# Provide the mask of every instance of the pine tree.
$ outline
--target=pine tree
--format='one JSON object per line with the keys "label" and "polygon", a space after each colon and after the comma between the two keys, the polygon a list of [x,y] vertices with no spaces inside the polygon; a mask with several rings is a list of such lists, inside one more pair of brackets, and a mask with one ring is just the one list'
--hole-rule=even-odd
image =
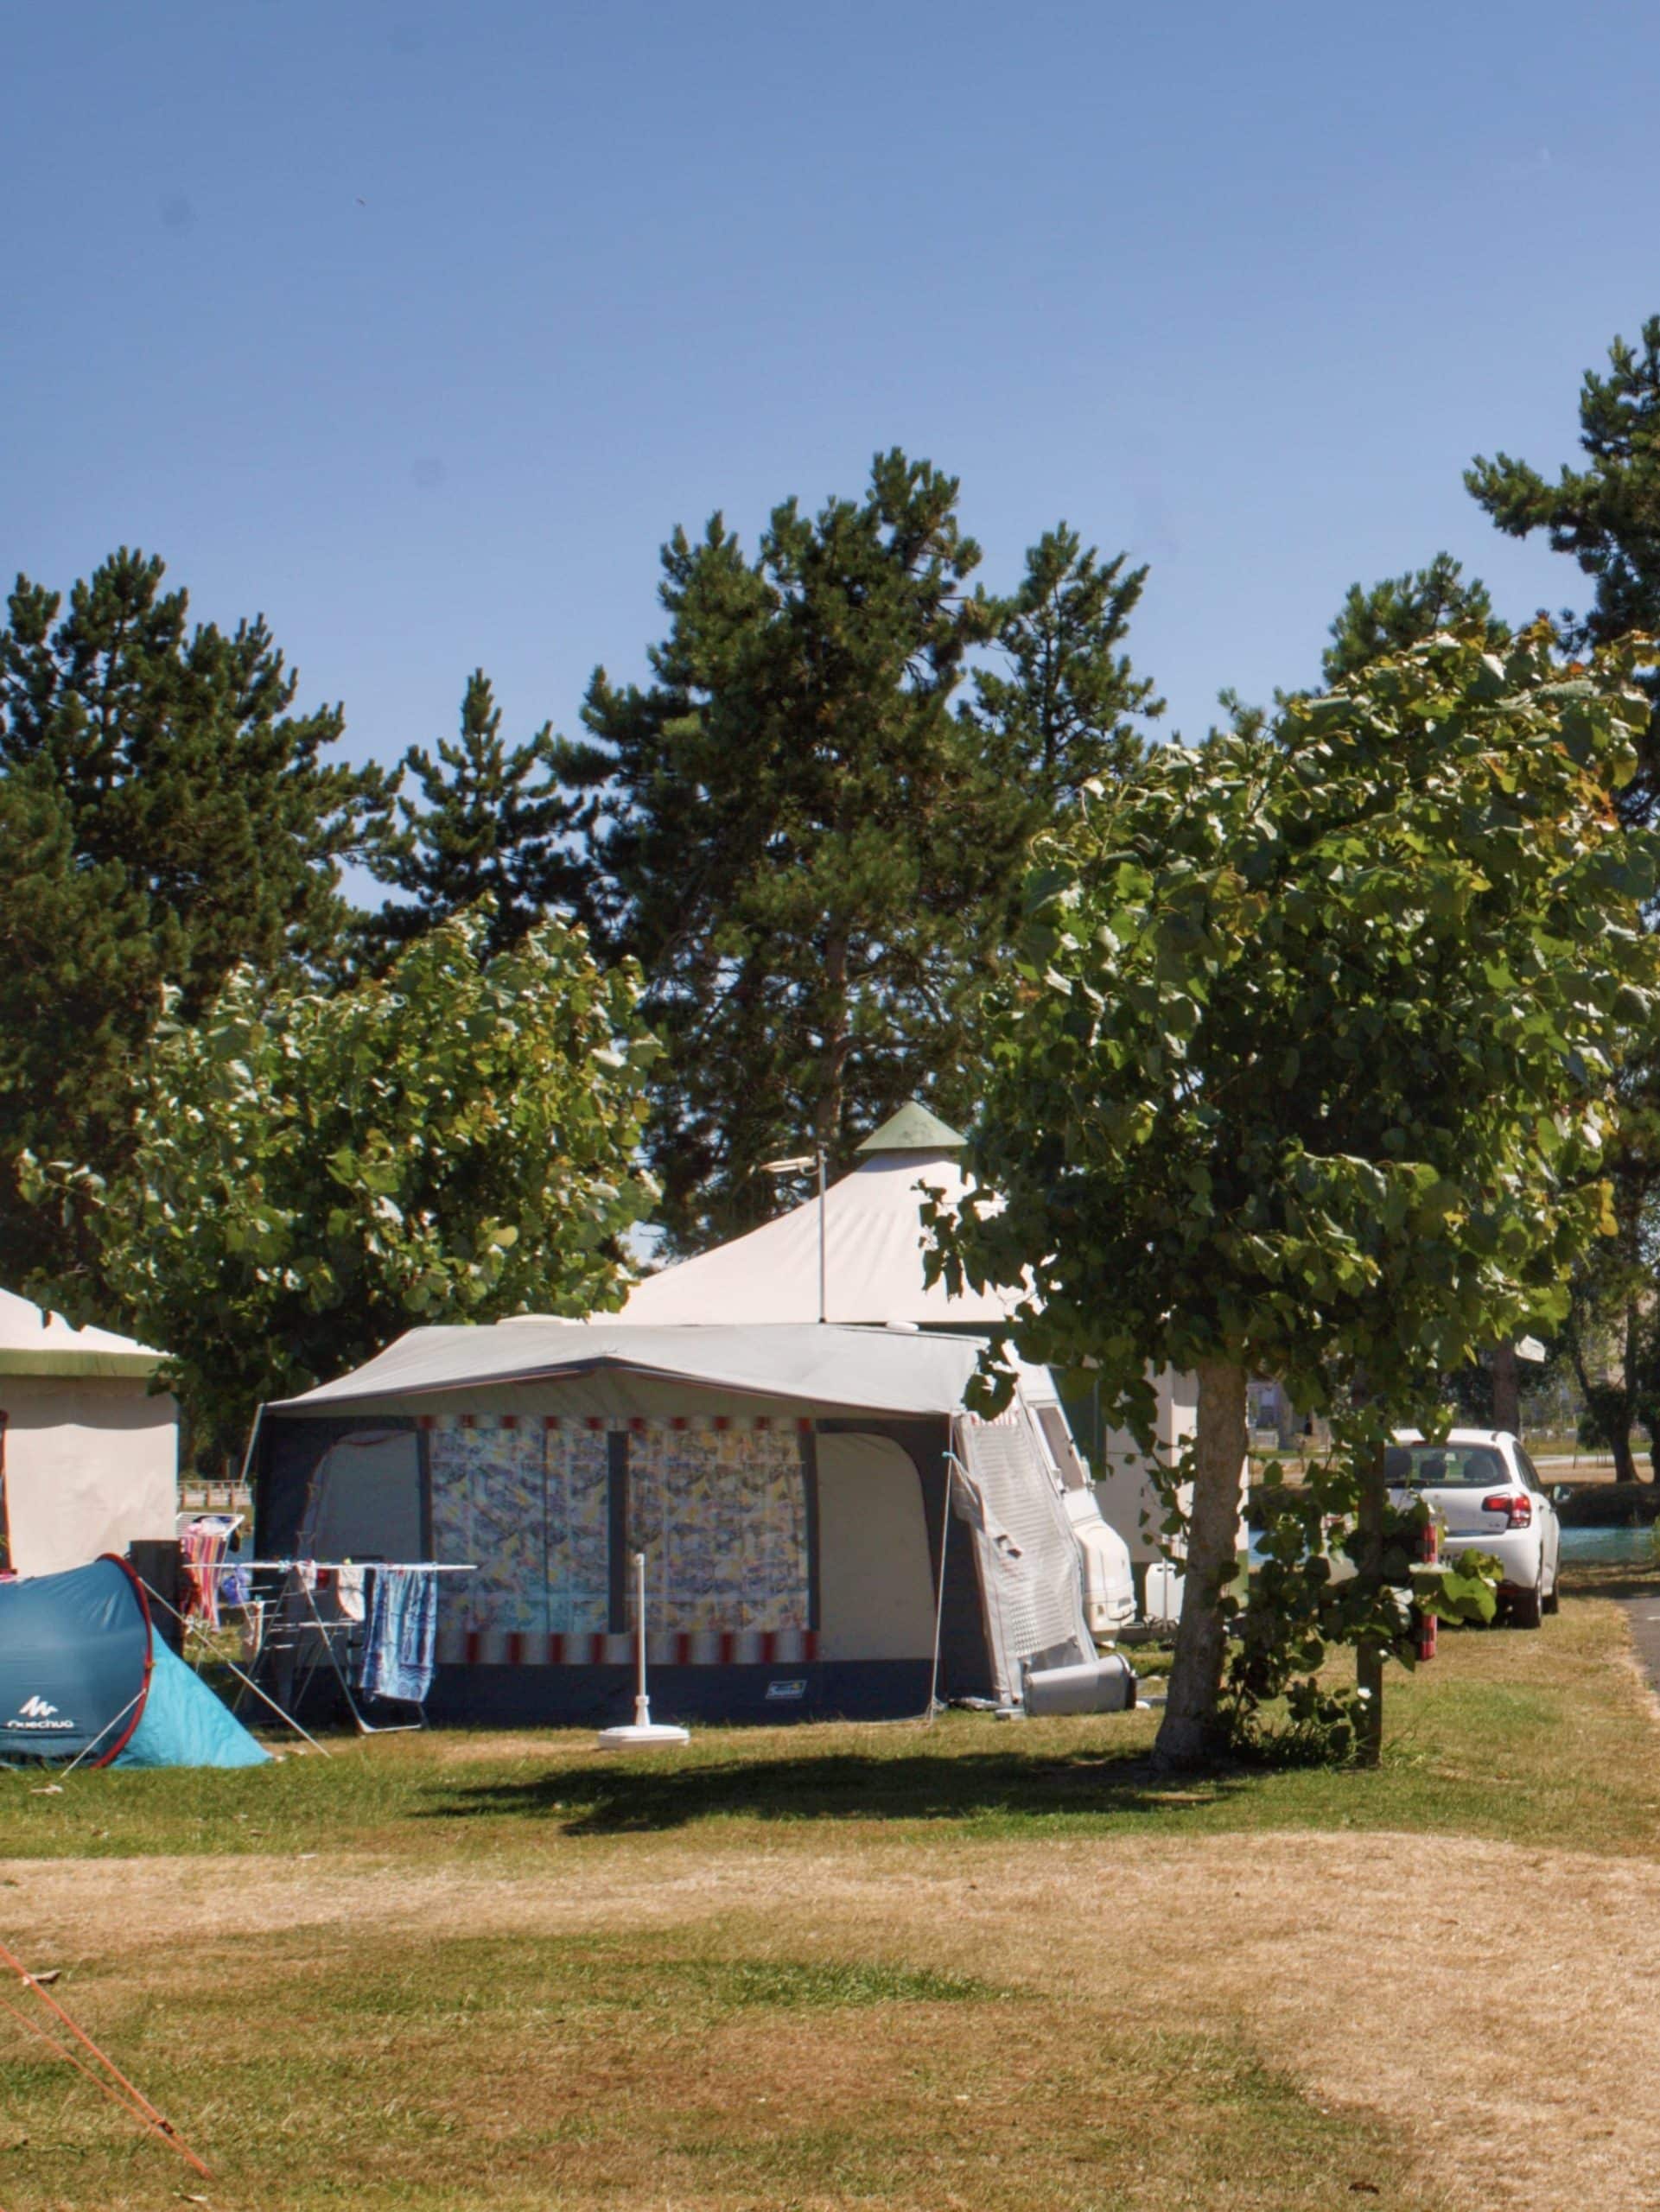
{"label": "pine tree", "polygon": [[652,652],[652,686],[617,690],[597,671],[582,717],[595,742],[567,762],[569,778],[608,782],[592,843],[594,908],[614,943],[638,955],[648,977],[647,1009],[670,1045],[670,1071],[658,1093],[650,1149],[666,1192],[661,1217],[677,1247],[692,1247],[764,1219],[777,1198],[760,1162],[815,1140],[838,1155],[870,1121],[932,1083],[949,1096],[961,1053],[951,1011],[990,870],[974,745],[951,708],[969,652],[993,634],[995,607],[966,584],[981,556],[957,522],[957,482],[896,452],[878,457],[862,500],[834,499],[810,520],[792,500],[775,509],[752,563],[717,515],[696,546],[678,531],[662,556],[669,637]]}
{"label": "pine tree", "polygon": [[1094,778],[1123,776],[1135,767],[1146,751],[1140,723],[1163,712],[1152,681],[1135,677],[1128,655],[1119,651],[1145,586],[1147,568],[1126,570],[1124,555],[1105,562],[1063,522],[1027,550],[1025,578],[1001,610],[996,635],[1006,668],[976,670],[974,685],[978,719],[1008,752],[1006,772],[1041,823],[1075,802],[1084,784]]}
{"label": "pine tree", "polygon": [[396,949],[487,897],[494,902],[488,943],[492,953],[515,946],[554,906],[569,906],[581,888],[581,875],[568,842],[592,810],[565,794],[557,770],[565,752],[546,723],[528,741],[509,748],[501,734],[501,717],[489,679],[478,669],[467,680],[457,738],[438,741],[436,758],[424,747],[410,747],[399,772],[413,776],[420,789],[421,803],[399,796],[401,823],[372,864],[378,878],[405,895],[401,902],[389,902],[365,927],[370,946]]}
{"label": "pine tree", "polygon": [[1322,657],[1322,671],[1326,683],[1335,685],[1388,653],[1403,651],[1441,632],[1481,638],[1490,650],[1501,651],[1511,637],[1508,626],[1494,616],[1489,593],[1479,579],[1464,579],[1461,563],[1442,551],[1426,568],[1381,581],[1369,588],[1353,583],[1329,632],[1332,641]]}
{"label": "pine tree", "polygon": [[[839,1160],[856,1137],[913,1093],[927,1093],[947,1116],[968,1112],[980,1082],[967,1003],[1007,939],[1013,893],[1031,836],[1086,776],[1125,757],[1129,717],[1154,705],[1116,651],[1142,579],[1098,559],[1063,527],[1034,550],[1023,592],[1002,603],[970,585],[981,553],[958,524],[957,481],[896,451],[877,457],[863,498],[832,500],[811,519],[791,500],[775,510],[752,561],[717,515],[696,544],[677,531],[662,554],[668,634],[651,652],[651,685],[617,687],[598,671],[583,710],[590,741],[563,756],[566,788],[595,804],[584,906],[607,942],[639,957],[648,978],[647,1010],[670,1046],[648,1139],[671,1248],[693,1249],[766,1219],[779,1195],[760,1164],[816,1141]],[[978,671],[974,705],[961,696],[976,652],[1002,645],[1008,672]]]}
{"label": "pine tree", "polygon": [[13,1283],[63,1259],[53,1217],[20,1204],[14,1165],[23,1147],[109,1169],[130,1150],[129,1060],[160,1015],[163,982],[178,986],[185,1015],[199,1013],[239,961],[268,972],[313,969],[334,954],[348,911],[339,890],[340,863],[365,851],[385,804],[380,773],[325,764],[322,755],[342,731],[338,708],[291,716],[296,686],[261,618],[225,633],[212,624],[189,628],[186,594],[162,591],[162,563],[123,549],[72,590],[67,611],[59,594],[19,576],[0,638],[0,840],[8,858],[6,935],[16,950],[0,985],[0,1278]]}
{"label": "pine tree", "polygon": [[[1476,459],[1464,477],[1467,489],[1500,529],[1517,538],[1543,531],[1553,550],[1570,555],[1593,583],[1593,601],[1582,613],[1562,617],[1568,641],[1582,652],[1635,632],[1660,632],[1660,315],[1644,321],[1638,347],[1617,336],[1609,349],[1610,373],[1586,372],[1580,394],[1580,444],[1589,465],[1576,471],[1564,466],[1553,483],[1529,465],[1504,454]],[[1654,708],[1638,775],[1620,796],[1627,820],[1651,822],[1660,811],[1660,671],[1651,671],[1644,682]]]}

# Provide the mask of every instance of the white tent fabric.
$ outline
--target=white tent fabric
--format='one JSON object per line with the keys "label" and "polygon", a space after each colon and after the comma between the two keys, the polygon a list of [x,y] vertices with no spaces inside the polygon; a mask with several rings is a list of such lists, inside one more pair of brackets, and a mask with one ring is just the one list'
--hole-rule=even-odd
{"label": "white tent fabric", "polygon": [[129,1338],[97,1327],[73,1328],[60,1315],[46,1313],[38,1306],[13,1294],[0,1289],[0,1375],[149,1376],[155,1372],[164,1355]]}
{"label": "white tent fabric", "polygon": [[440,1326],[410,1331],[361,1368],[270,1409],[315,1411],[353,1403],[587,1373],[612,1366],[699,1387],[874,1413],[951,1414],[960,1409],[982,1346],[976,1340],[948,1336],[810,1325],[647,1328],[631,1321],[571,1321],[525,1316],[485,1327]]}
{"label": "white tent fabric", "polygon": [[56,1573],[83,1564],[105,1551],[123,1552],[131,1541],[172,1537],[177,1509],[177,1417],[175,1400],[148,1387],[163,1355],[118,1335],[95,1328],[77,1329],[21,1297],[0,1291],[0,1415],[3,1416],[3,1505],[8,1554],[13,1569],[22,1576]]}
{"label": "white tent fabric", "polygon": [[[934,1327],[981,1327],[1006,1320],[1020,1294],[996,1290],[951,1296],[944,1281],[926,1282],[919,1184],[952,1201],[973,1187],[949,1147],[871,1151],[855,1170],[830,1186],[824,1199],[825,1319],[850,1325],[907,1322]],[[817,1197],[790,1212],[722,1246],[659,1272],[635,1287],[623,1311],[626,1321],[656,1325],[815,1322],[819,1319],[820,1224]]]}

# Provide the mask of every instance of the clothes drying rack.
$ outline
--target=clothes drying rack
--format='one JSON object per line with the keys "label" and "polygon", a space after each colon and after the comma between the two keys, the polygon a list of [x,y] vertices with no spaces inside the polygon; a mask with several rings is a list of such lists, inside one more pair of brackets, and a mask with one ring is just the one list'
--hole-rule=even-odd
{"label": "clothes drying rack", "polygon": [[343,1570],[369,1573],[394,1568],[402,1573],[436,1576],[474,1572],[474,1563],[372,1560],[340,1560],[293,1557],[222,1560],[207,1571],[221,1577],[232,1572],[282,1575],[282,1585],[275,1596],[264,1601],[255,1666],[275,1675],[282,1708],[299,1705],[321,1667],[326,1663],[335,1676],[359,1733],[366,1735],[410,1732],[425,1727],[424,1700],[388,1700],[414,1706],[414,1719],[378,1722],[367,1717],[352,1684],[347,1658],[367,1622],[350,1618],[326,1618],[316,1603],[320,1577],[337,1580]]}

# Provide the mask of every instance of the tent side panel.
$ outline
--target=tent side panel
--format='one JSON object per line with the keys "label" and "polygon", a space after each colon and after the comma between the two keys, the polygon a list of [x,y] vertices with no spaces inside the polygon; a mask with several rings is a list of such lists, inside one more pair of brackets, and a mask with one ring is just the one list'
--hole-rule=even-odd
{"label": "tent side panel", "polygon": [[130,1739],[109,1764],[119,1767],[243,1767],[265,1764],[270,1757],[194,1670],[157,1638],[153,1648],[153,1673],[141,1720]]}
{"label": "tent side panel", "polygon": [[171,1396],[151,1394],[142,1378],[0,1376],[0,1409],[6,1413],[5,1500],[12,1567],[22,1576],[57,1573],[89,1562],[105,1552],[122,1553],[135,1541],[169,1539],[175,1534],[177,1507],[177,1410]]}
{"label": "tent side panel", "polygon": [[826,1660],[931,1657],[934,1627],[933,1574],[921,1483],[911,1455],[890,1437],[839,1433],[817,1440],[822,1649]]}
{"label": "tent side panel", "polygon": [[947,1421],[933,1420],[892,1421],[847,1418],[820,1421],[818,1429],[824,1437],[858,1433],[885,1438],[898,1445],[912,1460],[921,1488],[927,1535],[931,1589],[937,1592],[943,1545],[944,1560],[944,1586],[940,1611],[939,1694],[944,1699],[995,1695],[995,1680],[978,1573],[970,1533],[954,1515],[948,1527],[950,1428]]}
{"label": "tent side panel", "polygon": [[[254,1470],[256,1552],[264,1558],[296,1556],[309,1523],[311,1533],[304,1548],[315,1556],[420,1557],[425,1533],[426,1510],[422,1493],[423,1469],[412,1414],[404,1414],[295,1419],[267,1414],[261,1423]],[[359,1539],[331,1548],[341,1535]]]}

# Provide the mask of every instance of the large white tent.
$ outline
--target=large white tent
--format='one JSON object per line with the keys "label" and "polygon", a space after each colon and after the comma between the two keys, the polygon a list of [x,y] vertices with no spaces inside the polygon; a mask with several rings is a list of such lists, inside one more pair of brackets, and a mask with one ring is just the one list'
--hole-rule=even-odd
{"label": "large white tent", "polygon": [[[943,1281],[926,1281],[927,1235],[921,1215],[924,1190],[953,1202],[973,1186],[960,1162],[966,1140],[914,1100],[863,1141],[855,1168],[815,1197],[754,1231],[646,1278],[631,1294],[620,1317],[628,1323],[720,1325],[816,1320],[822,1317],[834,1322],[980,1332],[1007,1320],[1019,1300],[1018,1289],[992,1287],[951,1295]],[[1116,1600],[1101,1595],[1121,1579],[1088,1526],[1110,1529],[1137,1563],[1158,1556],[1156,1535],[1163,1511],[1145,1459],[1129,1433],[1104,1427],[1088,1442],[1098,1460],[1095,1495],[1101,1517],[1086,1515],[1074,1498],[1096,1600],[1091,1620],[1100,1634],[1125,1617]],[[1193,1431],[1196,1412],[1195,1379],[1166,1371],[1156,1378],[1158,1458],[1173,1466]],[[1034,1369],[1022,1376],[1028,1397],[1059,1404],[1053,1386]],[[1045,1427],[1058,1447],[1053,1416]],[[1061,1471],[1070,1486],[1071,1472],[1061,1454]]]}
{"label": "large white tent", "polygon": [[106,1551],[124,1552],[132,1541],[171,1539],[175,1533],[177,1505],[177,1410],[173,1398],[151,1388],[162,1353],[97,1327],[77,1328],[19,1296],[0,1290],[0,1498],[7,1565],[20,1576],[52,1573],[76,1567]]}
{"label": "large white tent", "polygon": [[810,1324],[690,1326],[525,1318],[487,1326],[414,1330],[353,1374],[263,1412],[253,1446],[261,1556],[317,1561],[384,1560],[470,1566],[440,1590],[435,1715],[467,1720],[614,1719],[628,1708],[634,1552],[646,1554],[654,1707],[673,1717],[896,1716],[925,1709],[931,1691],[1017,1705],[1031,1674],[1078,1668],[1110,1703],[1134,1687],[1126,1670],[1096,1662],[1072,1525],[1034,1411],[1021,1396],[999,1421],[976,1420],[964,1406],[982,1347],[975,1338]]}
{"label": "large white tent", "polygon": [[1006,1321],[1019,1294],[994,1289],[951,1295],[944,1281],[926,1282],[921,1186],[953,1203],[972,1186],[958,1162],[964,1140],[921,1105],[913,1101],[860,1145],[858,1166],[827,1188],[822,1209],[824,1312],[820,1311],[821,1207],[816,1197],[743,1236],[650,1276],[635,1287],[623,1311],[626,1320],[659,1324],[832,1322],[975,1329]]}

